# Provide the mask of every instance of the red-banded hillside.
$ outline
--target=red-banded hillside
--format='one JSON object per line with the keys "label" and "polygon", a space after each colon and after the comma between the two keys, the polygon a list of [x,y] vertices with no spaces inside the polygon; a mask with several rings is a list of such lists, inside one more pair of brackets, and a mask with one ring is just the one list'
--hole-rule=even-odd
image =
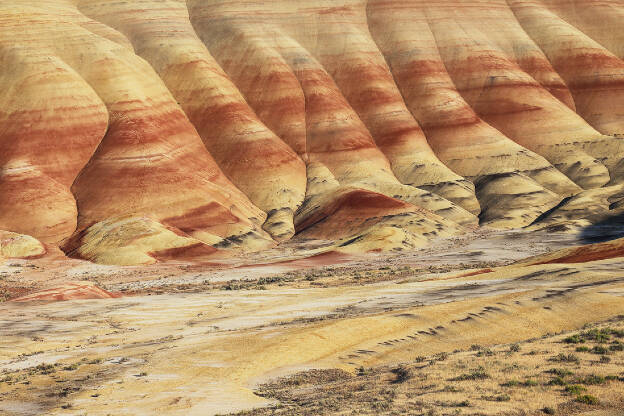
{"label": "red-banded hillside", "polygon": [[[622,209],[619,199],[624,172],[624,5],[620,1],[592,0],[274,0],[266,3],[231,0],[16,0],[0,5],[0,230],[37,248],[39,243],[62,248],[68,255],[102,263],[141,264],[172,259],[194,259],[262,250],[290,239],[326,239],[349,251],[404,249],[418,246],[435,237],[456,234],[476,225],[504,228],[522,227],[544,219],[604,218]],[[599,196],[588,213],[570,209],[563,201],[588,201]],[[2,255],[15,258],[35,251],[7,248]]]}

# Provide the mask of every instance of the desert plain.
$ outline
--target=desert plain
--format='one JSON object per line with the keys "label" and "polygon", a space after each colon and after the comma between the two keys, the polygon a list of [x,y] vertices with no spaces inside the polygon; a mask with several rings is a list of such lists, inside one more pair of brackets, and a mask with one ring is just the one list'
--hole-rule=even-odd
{"label": "desert plain", "polygon": [[[620,415],[624,408],[624,302],[624,280],[621,257],[600,258],[607,248],[598,251],[597,260],[570,259],[569,248],[577,243],[578,235],[569,233],[479,230],[468,236],[441,241],[413,253],[352,255],[322,254],[277,262],[261,256],[224,266],[171,263],[152,268],[95,265],[82,262],[15,261],[1,268],[3,290],[29,293],[43,282],[71,295],[67,275],[78,286],[96,285],[115,297],[58,301],[37,299],[35,295],[2,303],[0,411],[7,415],[48,414],[70,415],[165,414],[396,414],[541,414],[549,409],[564,415]],[[603,339],[580,339],[577,344],[563,341],[568,337],[597,330],[604,331]],[[580,403],[577,399],[588,394],[600,401],[595,404]],[[607,243],[622,251],[621,240],[612,240]]]}

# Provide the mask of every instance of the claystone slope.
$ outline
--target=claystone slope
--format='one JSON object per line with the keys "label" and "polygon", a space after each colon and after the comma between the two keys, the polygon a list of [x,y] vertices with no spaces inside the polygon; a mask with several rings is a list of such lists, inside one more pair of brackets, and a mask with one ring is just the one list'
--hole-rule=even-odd
{"label": "claystone slope", "polygon": [[16,0],[0,6],[0,231],[0,253],[5,257],[33,257],[58,247],[71,256],[112,264],[143,264],[165,259],[197,259],[261,250],[293,238],[334,239],[345,252],[419,247],[434,237],[454,234],[478,224],[501,228],[525,227],[542,218],[584,219],[582,210],[573,218],[551,214],[565,198],[602,198],[593,205],[604,216],[619,211],[624,167],[624,5],[618,0],[335,0],[248,2],[235,0]]}

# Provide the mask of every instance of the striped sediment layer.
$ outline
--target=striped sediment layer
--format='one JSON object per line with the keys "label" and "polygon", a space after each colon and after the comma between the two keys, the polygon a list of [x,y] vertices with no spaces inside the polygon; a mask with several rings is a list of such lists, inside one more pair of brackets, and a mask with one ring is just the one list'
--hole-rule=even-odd
{"label": "striped sediment layer", "polygon": [[[354,251],[407,249],[479,224],[512,229],[546,219],[598,218],[614,211],[614,201],[606,205],[601,197],[624,179],[624,29],[620,23],[624,6],[616,0],[459,0],[334,0],[247,2],[236,0],[199,1],[16,0],[0,8],[0,229],[30,237],[79,257],[103,263],[140,264],[175,258],[192,259],[266,249],[291,238],[325,238]],[[580,203],[590,195],[597,201],[585,216]]]}

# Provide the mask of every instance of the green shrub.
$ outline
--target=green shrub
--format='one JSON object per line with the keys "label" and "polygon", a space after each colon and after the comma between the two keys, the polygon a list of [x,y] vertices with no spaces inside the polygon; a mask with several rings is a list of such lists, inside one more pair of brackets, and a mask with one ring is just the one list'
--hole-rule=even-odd
{"label": "green shrub", "polygon": [[578,385],[574,384],[576,385],[568,385],[565,387],[565,391],[566,393],[578,395],[583,392],[586,391],[586,388],[582,386]]}
{"label": "green shrub", "polygon": [[602,343],[608,341],[610,338],[610,334],[614,331],[609,328],[604,329],[594,329],[587,331],[581,332],[580,337],[584,339]]}
{"label": "green shrub", "polygon": [[590,395],[579,395],[576,399],[578,402],[590,405],[595,405],[599,404],[599,400],[594,396]]}
{"label": "green shrub", "polygon": [[580,335],[576,334],[565,338],[563,341],[563,342],[571,344],[584,343],[585,341],[586,340],[582,339]]}
{"label": "green shrub", "polygon": [[591,349],[591,353],[595,354],[599,354],[601,355],[606,354],[608,353],[608,349],[602,346],[595,346]]}
{"label": "green shrub", "polygon": [[578,383],[588,385],[595,385],[604,384],[606,381],[605,377],[592,374],[576,380],[577,382]]}
{"label": "green shrub", "polygon": [[566,381],[562,377],[558,376],[557,377],[549,381],[548,385],[556,385],[563,386],[567,385]]}

